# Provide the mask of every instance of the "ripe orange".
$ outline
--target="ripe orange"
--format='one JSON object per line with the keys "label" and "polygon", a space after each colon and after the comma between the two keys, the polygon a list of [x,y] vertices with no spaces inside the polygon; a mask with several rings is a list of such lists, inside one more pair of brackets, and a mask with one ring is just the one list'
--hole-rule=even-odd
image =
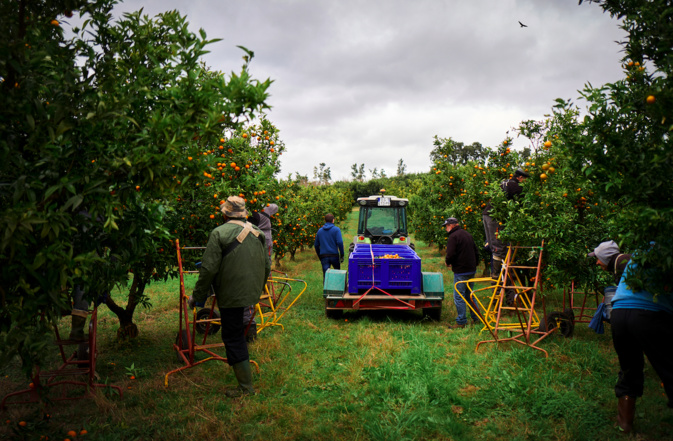
{"label": "ripe orange", "polygon": [[548,169],[549,174],[550,173],[554,173],[555,172],[555,168],[550,166]]}
{"label": "ripe orange", "polygon": [[545,180],[549,177],[544,173],[543,172],[540,176],[540,179]]}
{"label": "ripe orange", "polygon": [[18,423],[20,425],[18,426],[24,427],[28,424],[24,421],[22,421]]}
{"label": "ripe orange", "polygon": [[192,157],[188,157],[188,160],[191,161],[192,159]]}
{"label": "ripe orange", "polygon": [[89,432],[85,429],[83,429],[80,431],[80,435],[85,435]]}
{"label": "ripe orange", "polygon": [[544,145],[545,148],[550,148],[552,146],[552,142],[548,140],[548,141],[545,142]]}
{"label": "ripe orange", "polygon": [[549,165],[547,164],[543,164],[541,168],[544,170],[548,170],[549,169]]}
{"label": "ripe orange", "polygon": [[650,95],[646,98],[646,102],[649,104],[653,104],[656,100],[655,96],[654,95]]}
{"label": "ripe orange", "polygon": [[51,20],[50,24],[54,26],[57,26],[57,28],[60,24],[57,20],[53,19],[55,20]]}
{"label": "ripe orange", "polygon": [[270,142],[270,145],[274,145],[275,143],[272,139]]}
{"label": "ripe orange", "polygon": [[243,133],[242,135],[242,139],[243,137],[244,139],[248,137],[247,133]]}

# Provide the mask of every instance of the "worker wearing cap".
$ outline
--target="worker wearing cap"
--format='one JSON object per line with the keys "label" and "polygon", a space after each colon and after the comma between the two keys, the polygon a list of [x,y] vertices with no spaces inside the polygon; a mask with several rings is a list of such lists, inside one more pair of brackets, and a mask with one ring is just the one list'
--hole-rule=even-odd
{"label": "worker wearing cap", "polygon": [[589,256],[597,259],[596,264],[607,271],[613,272],[620,280],[615,294],[611,301],[612,309],[610,321],[614,348],[617,353],[620,366],[620,370],[615,390],[618,401],[618,425],[623,432],[627,433],[632,430],[635,413],[636,399],[642,396],[644,387],[644,354],[662,381],[668,400],[668,406],[673,408],[673,353],[670,349],[673,341],[673,300],[670,295],[659,295],[655,301],[653,294],[644,290],[637,292],[626,284],[628,273],[636,267],[629,254],[621,254],[618,245],[613,241],[606,241],[597,246]]}
{"label": "worker wearing cap", "polygon": [[189,305],[192,309],[197,302],[203,302],[210,294],[211,284],[215,292],[221,316],[222,340],[225,346],[227,361],[232,367],[239,384],[237,388],[224,390],[227,396],[234,397],[246,394],[255,394],[252,382],[252,375],[247,345],[245,340],[244,311],[245,307],[258,302],[270,272],[270,263],[264,233],[257,227],[246,221],[247,213],[244,200],[237,196],[231,196],[220,206],[226,222],[213,230],[210,234],[193,294],[189,299]]}
{"label": "worker wearing cap", "polygon": [[[470,300],[470,295],[472,288],[472,283],[462,283],[455,285],[458,282],[464,281],[474,278],[479,260],[479,252],[471,234],[460,227],[459,222],[456,218],[450,217],[445,220],[443,224],[448,234],[445,261],[447,267],[450,267],[454,274],[454,288],[453,297],[457,312],[456,325],[448,328],[464,328],[467,323],[467,319],[466,312],[467,306],[464,299]],[[473,322],[477,322],[479,318],[471,308],[470,312]]]}
{"label": "worker wearing cap", "polygon": [[[491,250],[493,258],[491,276],[493,278],[497,278],[507,253],[507,246],[501,242],[497,235],[497,233],[500,228],[499,221],[491,217],[492,206],[489,200],[482,212],[482,217],[487,245]],[[530,175],[521,169],[517,169],[512,178],[502,184],[502,188],[505,193],[507,200],[517,200],[523,192],[523,188],[521,185]],[[504,223],[503,219],[500,223]]]}

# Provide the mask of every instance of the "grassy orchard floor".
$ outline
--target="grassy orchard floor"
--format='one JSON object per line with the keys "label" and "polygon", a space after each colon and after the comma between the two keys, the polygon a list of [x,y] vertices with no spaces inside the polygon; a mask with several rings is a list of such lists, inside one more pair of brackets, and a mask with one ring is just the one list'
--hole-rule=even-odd
{"label": "grassy orchard floor", "polygon": [[[171,347],[177,331],[177,280],[150,286],[153,308],[136,313],[141,336],[129,342],[116,342],[116,319],[102,307],[99,332],[99,376],[124,389],[123,399],[100,394],[92,399],[61,403],[49,408],[50,422],[41,422],[42,411],[38,405],[12,406],[0,416],[0,440],[15,435],[15,439],[65,439],[67,431],[85,429],[90,433],[77,439],[98,440],[147,440],[222,439],[325,440],[342,439],[375,440],[433,439],[444,440],[523,440],[527,439],[592,440],[625,439],[613,425],[617,405],[612,390],[618,368],[608,331],[600,336],[580,323],[572,340],[555,335],[542,345],[551,355],[545,359],[540,352],[516,344],[484,345],[475,353],[476,342],[489,337],[472,327],[460,330],[446,329],[455,316],[449,289],[451,278],[443,268],[443,258],[437,250],[418,244],[424,271],[444,271],[447,294],[441,323],[422,320],[420,313],[348,313],[338,322],[324,317],[320,266],[312,250],[298,254],[296,262],[283,262],[289,275],[309,281],[308,291],[284,318],[285,331],[266,328],[251,347],[251,357],[260,364],[261,373],[254,378],[259,395],[230,401],[220,393],[225,386],[236,383],[231,369],[221,362],[209,362],[169,377],[169,388],[164,387],[164,374],[180,366]],[[647,365],[645,396],[638,402],[635,440],[669,440],[673,431],[673,412],[667,409],[657,377]],[[0,390],[3,394],[27,387],[19,375],[18,363],[0,373]],[[354,217],[350,218],[344,238],[354,235]],[[136,380],[126,375],[133,364]],[[194,285],[195,277],[188,277],[188,288]],[[219,342],[219,333],[209,341]]]}

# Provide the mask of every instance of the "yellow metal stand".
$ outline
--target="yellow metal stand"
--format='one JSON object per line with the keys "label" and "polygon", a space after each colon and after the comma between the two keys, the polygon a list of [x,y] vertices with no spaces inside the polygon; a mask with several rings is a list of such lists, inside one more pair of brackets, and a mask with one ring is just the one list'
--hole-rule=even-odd
{"label": "yellow metal stand", "polygon": [[[284,326],[280,322],[281,318],[286,314],[299,299],[307,289],[307,282],[303,280],[290,278],[286,276],[274,276],[269,278],[265,289],[266,293],[260,298],[260,302],[256,305],[257,314],[260,322],[257,327],[258,334],[264,329],[268,327],[279,326],[284,330]],[[293,293],[293,285],[299,287],[299,292]]]}
{"label": "yellow metal stand", "polygon": [[[494,339],[481,341],[477,345],[476,350],[482,343],[498,343],[512,341],[540,351],[548,357],[548,352],[536,345],[559,328],[555,326],[551,329],[540,329],[540,320],[535,309],[537,303],[541,305],[544,317],[546,317],[546,308],[544,298],[539,289],[539,283],[544,242],[538,247],[510,246],[497,280],[489,278],[477,278],[455,283],[456,288],[461,283],[468,283],[469,299],[462,298],[471,310],[477,315],[484,326],[481,331],[487,330]],[[531,255],[537,254],[537,266],[515,265],[515,259],[518,252],[527,252]],[[524,286],[516,269],[536,269],[535,275],[533,279],[533,286]],[[492,285],[475,290],[471,289],[470,283],[488,282]],[[512,294],[512,304],[507,304],[507,292]],[[483,300],[479,298],[479,293],[489,294],[488,299],[482,294]],[[507,332],[507,337],[502,337],[501,332]]]}

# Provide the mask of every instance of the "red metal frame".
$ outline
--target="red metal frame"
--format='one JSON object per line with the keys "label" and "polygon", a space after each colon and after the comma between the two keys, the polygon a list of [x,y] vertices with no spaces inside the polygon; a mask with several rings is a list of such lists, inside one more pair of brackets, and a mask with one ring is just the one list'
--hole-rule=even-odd
{"label": "red metal frame", "polygon": [[[573,279],[571,283],[571,287],[569,291],[564,287],[563,307],[564,311],[567,307],[568,303],[573,312],[580,311],[579,316],[575,315],[574,323],[589,323],[595,314],[598,307],[602,300],[599,300],[599,294],[596,292],[587,292],[575,291],[575,283]],[[587,299],[590,294],[594,294],[596,306],[594,307],[586,307]],[[581,306],[575,306],[575,296],[583,295],[582,299]]]}
{"label": "red metal frame", "polygon": [[[55,344],[59,347],[62,363],[57,369],[43,372],[39,367],[35,367],[32,383],[32,387],[8,394],[3,398],[0,408],[5,409],[8,404],[19,404],[32,403],[41,401],[42,395],[47,388],[52,389],[56,386],[65,385],[83,386],[85,390],[82,395],[70,397],[66,395],[67,388],[62,388],[60,397],[49,397],[49,401],[60,401],[81,399],[91,396],[96,388],[111,388],[116,390],[122,398],[122,389],[118,386],[96,383],[95,372],[97,357],[97,306],[94,306],[89,323],[89,333],[88,337],[89,353],[88,360],[77,360],[77,351],[68,357],[64,349],[65,346],[80,345],[80,341],[62,340],[57,327],[54,330],[56,338]],[[56,380],[60,377],[72,377],[76,376],[87,376],[86,381],[76,380]],[[11,397],[22,395],[28,395],[27,399],[19,401],[6,401]],[[46,379],[43,383],[40,379]]]}
{"label": "red metal frame", "polygon": [[[212,303],[210,319],[196,321],[196,309],[194,309],[192,320],[189,317],[189,309],[187,304],[188,298],[185,293],[184,274],[197,273],[199,271],[185,271],[183,267],[182,260],[181,250],[202,250],[206,247],[180,247],[178,238],[175,242],[177,253],[180,285],[179,300],[179,330],[173,348],[177,351],[178,355],[185,364],[185,366],[172,370],[165,375],[165,386],[168,387],[168,377],[177,372],[188,369],[209,361],[221,361],[226,363],[228,359],[210,350],[224,347],[224,343],[205,344],[208,335],[208,331],[211,321],[220,319],[212,319],[212,314],[215,304],[215,296],[212,297]],[[202,344],[195,344],[196,327],[196,323],[206,323],[206,331],[204,334]],[[198,352],[205,352],[209,357],[202,360],[195,361],[195,354]],[[257,369],[259,373],[259,368],[256,362],[249,360]],[[186,348],[183,341],[183,332],[186,336]]]}

